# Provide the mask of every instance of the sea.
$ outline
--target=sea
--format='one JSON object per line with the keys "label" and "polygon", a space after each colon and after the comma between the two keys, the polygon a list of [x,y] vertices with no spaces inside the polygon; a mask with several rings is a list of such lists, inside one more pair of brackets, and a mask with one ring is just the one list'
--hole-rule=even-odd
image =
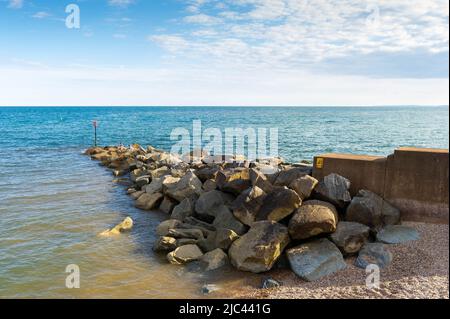
{"label": "sea", "polygon": [[[100,145],[133,144],[149,145],[169,151],[177,142],[177,132],[187,132],[194,141],[194,130],[201,124],[201,132],[221,132],[224,136],[228,128],[277,133],[268,136],[275,141],[278,155],[291,162],[311,161],[315,155],[333,152],[387,156],[399,147],[406,146],[449,149],[449,106],[427,107],[387,107],[17,107],[0,107],[0,298],[204,298],[201,287],[207,283],[219,287],[214,297],[220,296],[221,291],[231,291],[247,284],[257,287],[261,278],[254,275],[244,275],[232,269],[213,274],[206,274],[184,267],[167,264],[165,257],[152,251],[156,225],[168,217],[160,212],[145,212],[134,208],[133,203],[109,171],[81,153],[96,142]],[[115,225],[128,216],[133,218],[135,225],[132,231],[113,238],[101,238],[96,234]],[[73,287],[67,280],[76,266],[81,286]],[[98,124],[96,141],[93,126],[94,119]]]}

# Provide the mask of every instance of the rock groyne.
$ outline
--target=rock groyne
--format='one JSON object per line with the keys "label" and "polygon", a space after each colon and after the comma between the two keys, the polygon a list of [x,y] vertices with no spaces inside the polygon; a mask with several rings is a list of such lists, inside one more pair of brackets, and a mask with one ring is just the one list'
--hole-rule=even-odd
{"label": "rock groyne", "polygon": [[113,171],[113,174],[129,185],[127,192],[135,201],[135,206],[146,211],[160,210],[167,214],[167,219],[154,230],[159,236],[153,247],[154,252],[166,254],[168,262],[181,265],[195,261],[206,271],[214,270],[229,264],[240,270],[256,273],[268,272],[277,264],[290,267],[295,274],[309,282],[337,272],[346,267],[345,257],[357,256],[355,265],[363,268],[375,264],[381,268],[387,266],[393,258],[387,245],[417,239],[418,235],[413,229],[400,225],[400,211],[375,193],[362,189],[353,198],[349,192],[351,181],[339,175],[332,173],[319,180],[312,177],[312,166],[305,164],[290,164],[279,158],[264,159],[249,162],[242,156],[212,156],[203,152],[193,152],[182,156],[174,155],[152,147],[143,148],[137,144],[129,147],[119,146],[90,148],[84,153]]}

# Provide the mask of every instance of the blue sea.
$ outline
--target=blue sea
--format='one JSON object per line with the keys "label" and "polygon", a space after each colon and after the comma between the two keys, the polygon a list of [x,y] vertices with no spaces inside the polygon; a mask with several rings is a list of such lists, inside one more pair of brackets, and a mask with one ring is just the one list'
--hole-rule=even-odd
{"label": "blue sea", "polygon": [[[0,108],[0,272],[0,297],[45,298],[101,297],[132,298],[193,298],[201,296],[199,292],[202,284],[209,283],[228,289],[242,285],[242,281],[259,280],[251,276],[238,276],[232,272],[210,277],[166,264],[163,256],[155,255],[151,250],[155,226],[168,216],[158,212],[143,212],[134,208],[132,200],[125,195],[124,188],[116,183],[111,173],[82,154],[83,150],[93,144],[92,120],[98,120],[98,143],[102,145],[139,143],[169,150],[174,143],[169,137],[173,129],[179,127],[192,131],[193,120],[201,120],[203,128],[278,128],[279,155],[289,161],[311,160],[314,155],[331,152],[380,155],[389,155],[396,147],[409,146],[449,149],[449,111],[447,107],[305,107],[300,108],[220,107],[176,107],[64,108]],[[134,230],[117,238],[98,238],[97,234],[123,220],[127,216],[131,216],[135,222]],[[79,265],[81,284],[80,289],[70,289],[65,286],[66,267],[71,264]]]}

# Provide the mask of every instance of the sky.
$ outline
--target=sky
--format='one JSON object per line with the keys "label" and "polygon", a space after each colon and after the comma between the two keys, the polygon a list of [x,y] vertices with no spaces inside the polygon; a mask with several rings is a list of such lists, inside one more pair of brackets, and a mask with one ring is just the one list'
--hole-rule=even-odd
{"label": "sky", "polygon": [[[445,0],[161,0],[0,0],[0,106],[181,106],[185,105],[288,106],[362,106],[385,105],[449,105],[449,3]],[[73,3],[79,8],[80,28],[68,28],[67,21],[72,12],[66,12],[66,7]]]}

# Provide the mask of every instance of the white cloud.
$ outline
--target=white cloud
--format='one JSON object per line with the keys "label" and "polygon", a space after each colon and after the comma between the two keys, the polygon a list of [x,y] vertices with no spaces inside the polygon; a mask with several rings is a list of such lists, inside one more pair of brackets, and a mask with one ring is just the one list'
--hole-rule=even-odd
{"label": "white cloud", "polygon": [[211,16],[203,14],[196,14],[198,15],[194,15],[186,16],[183,20],[184,22],[189,23],[198,24],[209,25],[216,24],[222,21],[221,20],[221,19]]}
{"label": "white cloud", "polygon": [[43,11],[40,11],[31,16],[34,18],[41,19],[43,19],[49,17],[51,14],[47,12]]}
{"label": "white cloud", "polygon": [[[432,54],[447,52],[449,43],[448,10],[449,6],[447,0],[375,0],[371,1],[349,0],[224,0],[218,8],[216,0],[190,0],[188,4],[188,11],[196,14],[186,16],[183,21],[199,29],[175,35],[180,45],[179,51],[184,56],[188,53],[198,56],[214,57],[246,64],[258,64],[263,63],[274,66],[284,67],[358,55],[423,51]],[[171,34],[158,38],[158,43],[165,47],[170,47],[172,53],[178,51]],[[239,47],[228,46],[232,39]],[[211,34],[215,34],[214,40],[209,39]],[[171,44],[164,43],[165,39]]]}
{"label": "white cloud", "polygon": [[134,3],[134,0],[108,0],[109,5],[123,7],[129,6],[129,5]]}
{"label": "white cloud", "polygon": [[8,7],[11,8],[15,9],[19,9],[23,7],[24,1],[22,0],[9,0],[9,4]]}

